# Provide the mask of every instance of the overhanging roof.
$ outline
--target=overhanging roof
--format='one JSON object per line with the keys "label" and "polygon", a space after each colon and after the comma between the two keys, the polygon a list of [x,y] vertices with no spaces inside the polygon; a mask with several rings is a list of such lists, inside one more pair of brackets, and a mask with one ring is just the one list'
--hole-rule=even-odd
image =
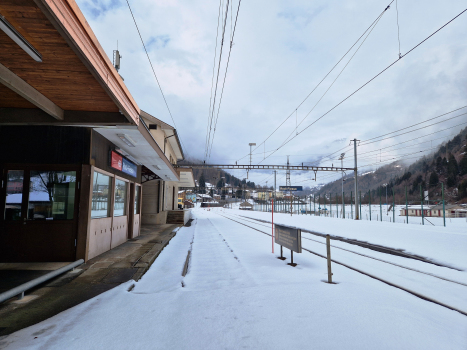
{"label": "overhanging roof", "polygon": [[183,151],[178,134],[175,128],[159,119],[142,110],[141,111],[141,117],[147,120],[149,124],[155,124],[159,125],[164,132],[167,138],[167,140],[170,144],[175,153],[177,160],[184,160],[184,155]]}
{"label": "overhanging roof", "polygon": [[[93,129],[121,149],[125,155],[129,155],[135,161],[145,166],[160,177],[163,181],[173,181],[178,182],[180,179],[179,175],[167,159],[160,148],[150,134],[143,122],[137,126],[101,127]],[[130,146],[121,139],[120,135],[125,135],[126,138],[133,142],[134,146]]]}
{"label": "overhanging roof", "polygon": [[[135,125],[139,124],[139,108],[99,43],[74,0],[1,0],[0,5],[0,14],[42,55],[42,62],[36,62],[12,39],[0,30],[0,109],[8,113],[10,124],[23,124],[22,116],[28,118],[27,124],[34,124],[36,114],[40,123],[47,123],[47,114],[51,123],[61,122],[68,125],[69,112],[96,112],[107,113],[106,120],[114,120],[114,124],[122,124],[121,115],[125,117],[123,122]],[[45,112],[46,116],[30,112],[38,109]],[[89,116],[86,124],[99,124],[99,118],[95,123],[89,122]],[[79,122],[74,114],[73,124]]]}
{"label": "overhanging roof", "polygon": [[192,169],[180,168],[176,168],[177,174],[178,172],[180,179],[180,183],[179,181],[178,186],[181,188],[186,188],[195,187],[195,182],[193,173]]}

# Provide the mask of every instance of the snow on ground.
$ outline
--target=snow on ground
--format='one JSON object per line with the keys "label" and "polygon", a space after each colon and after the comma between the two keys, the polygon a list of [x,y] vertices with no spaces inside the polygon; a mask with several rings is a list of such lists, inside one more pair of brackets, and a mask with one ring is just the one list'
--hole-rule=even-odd
{"label": "snow on ground", "polygon": [[[299,265],[294,268],[277,259],[278,247],[275,254],[271,254],[271,237],[224,218],[220,214],[233,212],[243,215],[245,211],[220,209],[194,209],[192,227],[182,227],[140,281],[126,283],[43,322],[0,339],[0,348],[13,349],[250,349],[467,349],[467,316],[421,299],[339,265],[333,264],[334,280],[339,283],[332,285],[322,282],[326,277],[326,260],[308,253],[296,254],[294,259]],[[180,276],[190,247],[192,251],[188,274],[184,277]],[[336,219],[318,218],[322,229],[333,226]],[[355,224],[375,224],[368,222],[360,222]],[[393,242],[403,236],[393,237]],[[268,214],[247,212],[256,215]],[[134,289],[127,291],[134,284]]]}
{"label": "snow on ground", "polygon": [[[400,249],[408,253],[416,254],[463,270],[467,270],[467,226],[455,225],[446,227],[422,225],[409,225],[401,223],[372,221],[363,220],[359,221],[347,219],[308,215],[293,215],[282,213],[274,213],[274,222],[298,227],[319,233],[344,237],[377,244],[396,249]],[[243,211],[231,211],[241,215],[271,221],[271,213],[265,212]]]}

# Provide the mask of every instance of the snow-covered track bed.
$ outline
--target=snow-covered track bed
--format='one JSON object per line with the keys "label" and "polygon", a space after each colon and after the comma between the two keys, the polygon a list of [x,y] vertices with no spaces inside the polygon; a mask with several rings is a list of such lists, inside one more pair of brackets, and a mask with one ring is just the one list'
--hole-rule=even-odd
{"label": "snow-covered track bed", "polygon": [[[417,259],[399,254],[393,254],[393,249],[382,250],[370,248],[370,242],[367,247],[358,245],[348,249],[351,243],[345,240],[335,240],[332,245],[332,262],[353,270],[394,287],[398,288],[418,297],[458,312],[467,316],[467,301],[464,297],[467,293],[467,282],[465,273],[441,264],[433,264],[432,260],[427,258]],[[272,223],[267,221],[219,211],[218,214],[232,221],[256,231],[271,236]],[[302,249],[322,258],[326,258],[325,241],[325,235],[302,230]],[[339,283],[339,276],[334,276],[335,281]],[[299,259],[297,256],[294,260],[299,263]]]}

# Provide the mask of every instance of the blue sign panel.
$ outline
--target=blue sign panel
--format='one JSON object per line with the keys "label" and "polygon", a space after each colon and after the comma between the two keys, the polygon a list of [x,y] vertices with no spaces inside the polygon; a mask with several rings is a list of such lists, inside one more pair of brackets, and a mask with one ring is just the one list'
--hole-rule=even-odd
{"label": "blue sign panel", "polygon": [[280,186],[279,189],[281,191],[301,191],[303,190],[302,186]]}
{"label": "blue sign panel", "polygon": [[123,172],[131,176],[136,177],[137,177],[137,166],[133,163],[124,158],[123,157],[122,172]]}

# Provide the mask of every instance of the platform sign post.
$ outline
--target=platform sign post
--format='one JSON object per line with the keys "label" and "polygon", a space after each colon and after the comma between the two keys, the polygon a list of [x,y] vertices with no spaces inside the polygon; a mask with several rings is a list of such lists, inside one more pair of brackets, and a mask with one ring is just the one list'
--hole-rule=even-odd
{"label": "platform sign post", "polygon": [[300,253],[302,252],[301,235],[301,229],[293,227],[283,225],[279,225],[275,224],[275,242],[281,245],[281,256],[279,259],[283,260],[282,253],[282,247],[285,247],[291,250],[291,261],[288,265],[295,267],[297,264],[293,262],[293,252]]}

